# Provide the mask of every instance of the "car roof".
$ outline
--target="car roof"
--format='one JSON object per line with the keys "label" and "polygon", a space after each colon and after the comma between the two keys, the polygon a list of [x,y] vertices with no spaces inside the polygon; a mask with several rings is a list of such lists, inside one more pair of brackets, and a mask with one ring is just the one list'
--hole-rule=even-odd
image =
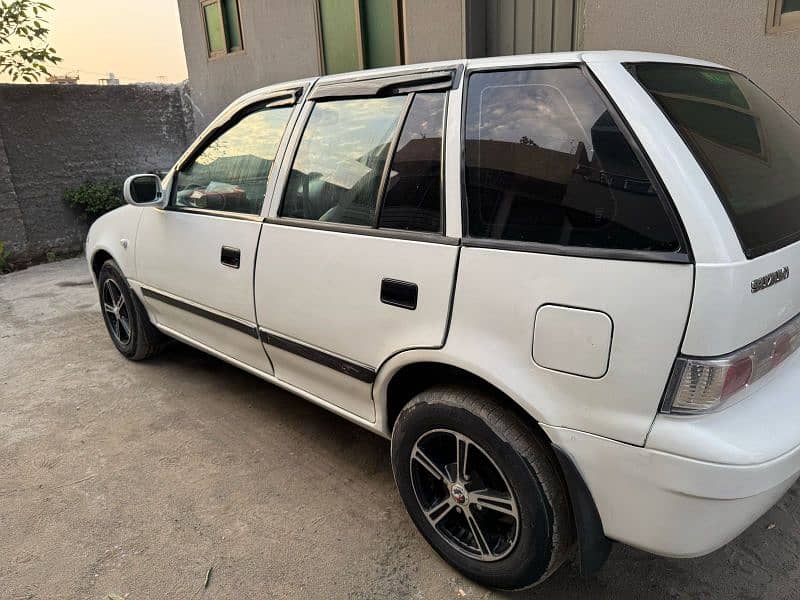
{"label": "car roof", "polygon": [[458,59],[363,70],[316,77],[311,77],[278,83],[256,89],[241,96],[222,111],[211,125],[225,120],[246,105],[263,99],[277,92],[292,88],[305,88],[316,82],[323,83],[343,82],[365,78],[389,76],[411,72],[433,71],[462,66],[471,69],[518,67],[555,64],[657,62],[688,64],[718,68],[727,68],[718,64],[697,59],[673,55],[634,51],[606,50],[608,51],[583,51],[529,54],[469,59]]}

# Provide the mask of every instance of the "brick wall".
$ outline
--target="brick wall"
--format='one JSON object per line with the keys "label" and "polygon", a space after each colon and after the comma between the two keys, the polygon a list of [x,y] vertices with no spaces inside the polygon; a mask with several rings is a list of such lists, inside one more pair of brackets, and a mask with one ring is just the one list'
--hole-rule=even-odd
{"label": "brick wall", "polygon": [[41,260],[50,252],[61,254],[81,250],[88,225],[62,199],[65,190],[89,180],[113,179],[121,181],[130,174],[168,169],[191,141],[194,135],[191,106],[184,87],[159,85],[92,86],[18,85],[4,84],[0,86],[0,239],[12,253],[12,262],[18,264]]}

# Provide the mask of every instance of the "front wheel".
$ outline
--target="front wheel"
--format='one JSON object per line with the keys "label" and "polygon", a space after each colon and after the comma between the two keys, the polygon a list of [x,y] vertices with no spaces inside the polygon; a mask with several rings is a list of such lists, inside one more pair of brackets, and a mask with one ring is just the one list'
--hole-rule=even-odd
{"label": "front wheel", "polygon": [[136,361],[145,359],[157,353],[163,345],[164,337],[151,322],[142,304],[128,285],[124,276],[115,262],[109,259],[102,265],[98,278],[100,302],[105,324],[116,349],[127,358]]}
{"label": "front wheel", "polygon": [[477,390],[455,386],[438,386],[422,392],[403,409],[394,426],[392,437],[392,465],[398,489],[411,518],[424,537],[445,560],[468,577],[490,587],[513,590],[532,586],[544,580],[561,565],[567,556],[573,539],[572,525],[565,486],[556,467],[556,459],[552,452],[519,417],[496,403],[489,395]]}

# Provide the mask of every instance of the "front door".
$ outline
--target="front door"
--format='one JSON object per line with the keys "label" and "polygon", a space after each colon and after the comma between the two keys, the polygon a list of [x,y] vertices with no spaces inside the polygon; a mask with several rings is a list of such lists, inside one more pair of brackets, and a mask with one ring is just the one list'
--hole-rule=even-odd
{"label": "front door", "polygon": [[161,328],[262,371],[273,372],[259,339],[253,297],[253,273],[262,220],[261,213],[269,173],[276,156],[281,137],[293,110],[291,106],[269,106],[262,102],[237,114],[224,126],[213,131],[208,138],[174,174],[169,205],[166,209],[148,209],[142,219],[137,236],[137,264],[142,294],[151,315]]}
{"label": "front door", "polygon": [[[295,149],[292,163],[285,166],[280,179],[284,181],[282,197],[264,227],[258,251],[255,291],[259,324],[277,377],[369,421],[375,420],[371,391],[375,373],[382,362],[400,350],[415,347],[440,347],[444,341],[459,245],[443,235],[441,162],[444,113],[447,91],[428,88],[420,92],[406,87],[403,94],[353,98],[347,89],[306,104],[300,120],[306,124],[290,145]],[[355,86],[354,96],[368,88]]]}

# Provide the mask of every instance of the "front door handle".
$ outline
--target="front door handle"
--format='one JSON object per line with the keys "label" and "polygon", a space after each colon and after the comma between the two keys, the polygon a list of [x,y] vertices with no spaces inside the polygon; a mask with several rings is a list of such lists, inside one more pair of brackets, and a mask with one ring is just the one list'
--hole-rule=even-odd
{"label": "front door handle", "polygon": [[414,283],[394,279],[384,278],[381,283],[380,298],[382,303],[410,310],[415,310],[417,306],[418,296],[418,286]]}
{"label": "front door handle", "polygon": [[227,246],[223,246],[221,249],[220,262],[224,265],[233,268],[238,269],[240,266],[241,253],[240,249]]}

